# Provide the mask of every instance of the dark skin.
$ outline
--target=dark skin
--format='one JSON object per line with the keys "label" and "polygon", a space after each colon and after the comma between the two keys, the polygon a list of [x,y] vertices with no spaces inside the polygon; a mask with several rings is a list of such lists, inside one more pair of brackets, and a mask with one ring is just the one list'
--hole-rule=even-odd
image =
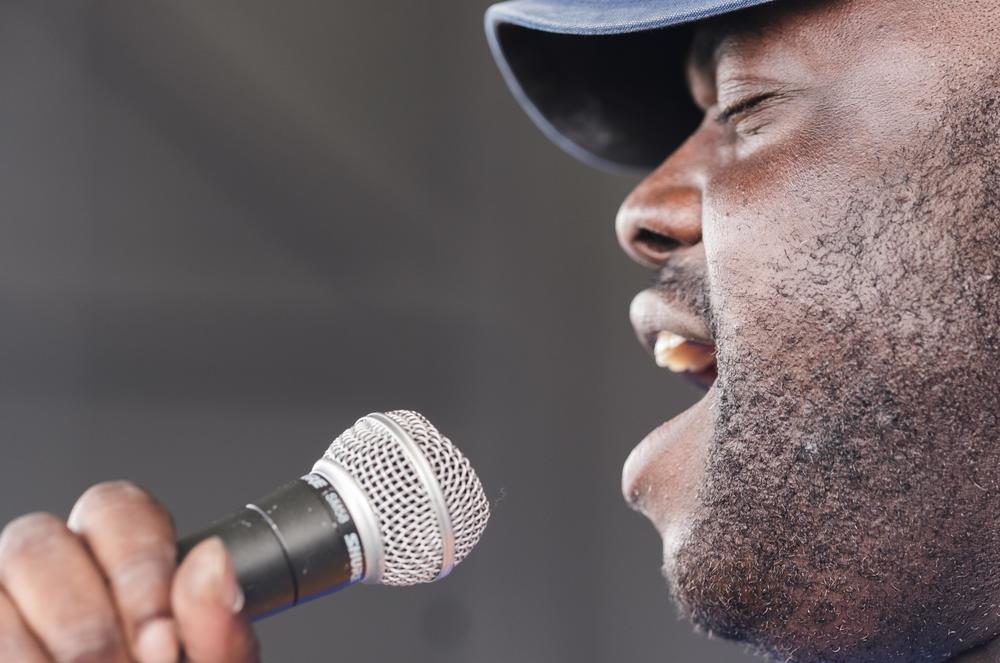
{"label": "dark skin", "polygon": [[258,660],[256,643],[247,621],[238,612],[243,600],[228,556],[218,539],[207,540],[191,551],[179,568],[175,563],[174,529],[168,512],[144,491],[127,482],[107,482],[92,487],[81,496],[66,522],[54,515],[39,513],[23,516],[8,524],[0,537],[0,660],[33,663],[72,661],[159,663],[178,660],[182,645],[188,660],[197,663],[246,663]]}
{"label": "dark skin", "polygon": [[[692,341],[658,351],[678,371],[689,367],[710,388],[700,403],[652,433],[631,455],[622,478],[626,498],[656,524],[664,539],[664,568],[683,612],[705,630],[748,643],[762,654],[788,661],[1000,661],[1000,588],[993,576],[1000,565],[1000,452],[997,395],[1000,272],[995,128],[1000,125],[994,28],[1000,25],[1000,5],[984,3],[827,0],[823,2],[782,2],[706,24],[700,31],[689,63],[693,94],[707,114],[703,125],[627,198],[618,219],[618,236],[629,255],[659,272],[661,285],[638,297],[631,313],[641,338],[651,345],[663,330]],[[110,482],[85,492],[67,522],[41,513],[11,522],[0,536],[0,661],[171,661],[182,647],[194,663],[256,661],[253,633],[239,613],[240,597],[228,558],[215,540],[203,543],[177,569],[170,516],[153,498],[130,484]],[[717,352],[717,373],[700,360]]]}
{"label": "dark skin", "polygon": [[[693,96],[706,113],[702,126],[628,197],[619,214],[617,232],[627,254],[660,272],[660,285],[637,297],[631,312],[639,337],[649,344],[663,331],[688,339],[679,352],[669,343],[655,351],[659,363],[690,372],[710,389],[699,403],[650,434],[627,461],[622,484],[627,499],[655,523],[664,540],[664,570],[682,612],[705,631],[747,643],[762,656],[791,661],[896,661],[999,660],[1000,588],[1000,536],[994,523],[1000,511],[1000,427],[997,395],[1000,255],[996,164],[1000,162],[995,126],[1000,125],[993,29],[1000,21],[1000,5],[919,2],[831,1],[776,4],[709,23],[699,30],[688,65]],[[715,371],[691,358],[714,345]]]}

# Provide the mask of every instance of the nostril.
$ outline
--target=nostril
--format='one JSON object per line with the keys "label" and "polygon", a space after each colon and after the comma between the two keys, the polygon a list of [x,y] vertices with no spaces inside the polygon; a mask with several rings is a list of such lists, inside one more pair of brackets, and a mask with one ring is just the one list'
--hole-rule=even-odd
{"label": "nostril", "polygon": [[650,257],[659,259],[664,258],[672,251],[681,246],[681,242],[666,235],[661,234],[646,228],[641,228],[634,238],[633,242],[640,251]]}

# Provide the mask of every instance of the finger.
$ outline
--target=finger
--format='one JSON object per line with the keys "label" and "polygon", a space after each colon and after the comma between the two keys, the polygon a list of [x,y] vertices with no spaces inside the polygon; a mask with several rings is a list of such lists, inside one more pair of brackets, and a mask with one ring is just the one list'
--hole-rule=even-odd
{"label": "finger", "polygon": [[129,659],[112,600],[103,576],[81,540],[70,531],[61,520],[49,514],[31,514],[11,522],[0,535],[0,584],[17,608],[20,615],[55,662],[99,661],[113,663],[127,663]]}
{"label": "finger", "polygon": [[42,647],[26,625],[9,598],[4,592],[0,590],[0,661],[15,661],[19,663],[50,663],[51,659],[47,656]]}
{"label": "finger", "polygon": [[175,565],[175,535],[171,517],[153,497],[131,483],[118,481],[99,484],[87,490],[75,504],[67,525],[85,540],[109,584],[126,638],[133,656],[141,663],[168,663],[178,659],[179,643],[170,608],[170,588]]}
{"label": "finger", "polygon": [[174,578],[172,597],[173,611],[179,626],[183,647],[188,658],[193,663],[247,663],[258,661],[257,646],[253,633],[247,621],[240,613],[243,606],[243,595],[237,583],[231,560],[221,541],[217,537],[202,542],[192,550],[182,562]]}

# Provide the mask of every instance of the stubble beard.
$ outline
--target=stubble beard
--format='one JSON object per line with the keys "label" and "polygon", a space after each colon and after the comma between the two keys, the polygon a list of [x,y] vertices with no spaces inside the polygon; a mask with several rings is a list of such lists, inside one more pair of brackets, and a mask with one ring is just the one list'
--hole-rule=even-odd
{"label": "stubble beard", "polygon": [[986,94],[951,106],[921,145],[894,155],[875,183],[856,191],[815,239],[791,250],[789,262],[772,270],[775,287],[766,297],[730,291],[725,300],[741,307],[746,324],[737,336],[717,321],[719,374],[714,407],[715,431],[691,529],[664,567],[682,613],[705,631],[751,644],[759,653],[787,661],[943,661],[1000,633],[1000,525],[1000,398],[997,387],[1000,352],[1000,155],[997,144],[1000,104],[993,85]]}

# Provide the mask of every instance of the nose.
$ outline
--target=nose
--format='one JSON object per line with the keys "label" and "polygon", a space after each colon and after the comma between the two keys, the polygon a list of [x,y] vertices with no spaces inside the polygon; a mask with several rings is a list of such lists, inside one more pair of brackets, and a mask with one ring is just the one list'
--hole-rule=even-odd
{"label": "nose", "polygon": [[694,245],[702,240],[702,189],[697,182],[698,174],[692,167],[691,161],[685,158],[685,148],[680,149],[635,188],[620,207],[616,220],[616,233],[621,247],[636,262],[651,268],[661,267],[672,253],[681,248]]}

